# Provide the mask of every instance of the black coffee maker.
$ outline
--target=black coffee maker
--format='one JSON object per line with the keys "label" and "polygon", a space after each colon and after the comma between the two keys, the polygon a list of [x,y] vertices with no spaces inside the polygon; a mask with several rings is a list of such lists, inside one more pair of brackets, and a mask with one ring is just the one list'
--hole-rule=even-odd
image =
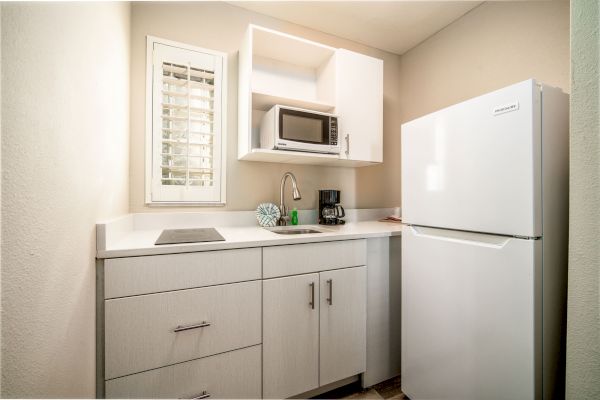
{"label": "black coffee maker", "polygon": [[318,218],[318,223],[325,225],[340,225],[346,222],[341,218],[345,217],[345,213],[344,209],[340,204],[340,190],[319,190],[319,205],[318,209],[319,213]]}

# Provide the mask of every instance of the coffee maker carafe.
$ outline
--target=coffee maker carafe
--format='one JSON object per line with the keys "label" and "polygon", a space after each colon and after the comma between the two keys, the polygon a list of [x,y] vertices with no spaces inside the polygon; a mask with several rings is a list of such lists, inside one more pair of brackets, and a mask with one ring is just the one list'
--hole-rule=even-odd
{"label": "coffee maker carafe", "polygon": [[328,225],[334,225],[343,224],[346,222],[341,218],[345,217],[345,213],[344,209],[340,204],[340,190],[319,190],[319,205],[318,212],[319,210],[318,220],[319,224]]}

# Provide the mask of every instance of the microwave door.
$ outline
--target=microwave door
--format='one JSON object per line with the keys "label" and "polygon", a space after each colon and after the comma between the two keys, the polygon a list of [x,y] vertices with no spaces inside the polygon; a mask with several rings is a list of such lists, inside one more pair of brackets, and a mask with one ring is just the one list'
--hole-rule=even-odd
{"label": "microwave door", "polygon": [[278,119],[278,134],[277,147],[283,149],[318,152],[330,152],[330,141],[329,135],[330,129],[330,119],[328,115],[305,112],[298,110],[280,108]]}

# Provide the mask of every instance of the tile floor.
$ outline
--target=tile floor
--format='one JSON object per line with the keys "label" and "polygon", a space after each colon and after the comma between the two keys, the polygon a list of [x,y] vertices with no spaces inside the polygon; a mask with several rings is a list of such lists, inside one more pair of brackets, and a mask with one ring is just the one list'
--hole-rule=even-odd
{"label": "tile floor", "polygon": [[400,399],[409,400],[401,391],[400,376],[383,382],[367,389],[363,390],[358,382],[330,391],[316,397],[319,399],[349,399],[358,400],[369,399],[402,400]]}

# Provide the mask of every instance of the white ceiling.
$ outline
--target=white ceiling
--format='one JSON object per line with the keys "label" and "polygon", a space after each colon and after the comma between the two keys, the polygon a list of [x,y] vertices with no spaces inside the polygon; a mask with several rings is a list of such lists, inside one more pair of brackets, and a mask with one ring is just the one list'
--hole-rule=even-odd
{"label": "white ceiling", "polygon": [[229,1],[233,5],[294,23],[370,46],[398,54],[402,54],[482,3],[481,1]]}

